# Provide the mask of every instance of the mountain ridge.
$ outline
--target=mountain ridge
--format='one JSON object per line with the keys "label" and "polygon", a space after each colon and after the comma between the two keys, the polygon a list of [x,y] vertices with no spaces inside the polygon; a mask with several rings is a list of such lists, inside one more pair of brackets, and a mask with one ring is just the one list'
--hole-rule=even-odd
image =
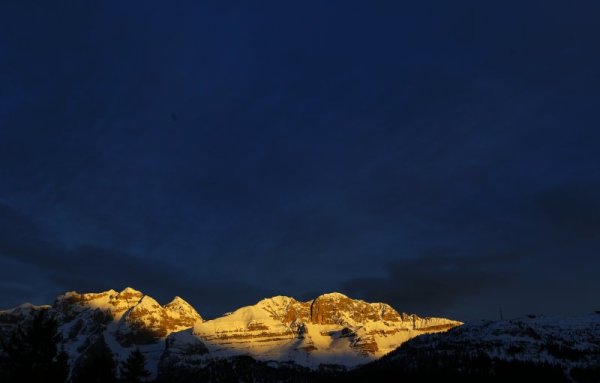
{"label": "mountain ridge", "polygon": [[[162,305],[151,297],[130,287],[119,292],[112,290],[96,293],[68,292],[58,296],[52,305],[23,304],[12,309],[0,311],[0,339],[12,339],[11,334],[26,331],[36,317],[44,316],[56,322],[61,338],[59,348],[67,353],[70,383],[83,382],[91,362],[106,354],[119,366],[137,349],[143,355],[150,379],[159,382],[232,381],[283,382],[421,381],[426,380],[497,381],[545,377],[546,381],[591,382],[600,380],[600,312],[581,317],[528,316],[507,320],[494,321],[484,320],[465,324],[445,318],[432,318],[399,312],[386,303],[370,303],[338,293],[322,294],[308,301],[300,301],[288,296],[274,296],[211,319],[205,319],[180,296]],[[5,342],[0,342],[0,381],[6,361],[3,348]]]}
{"label": "mountain ridge", "polygon": [[6,335],[35,311],[46,311],[58,324],[63,340],[61,346],[68,353],[70,366],[75,367],[96,342],[105,343],[118,361],[123,361],[132,349],[139,348],[147,358],[149,368],[155,377],[160,367],[166,368],[170,365],[203,364],[210,360],[246,356],[268,362],[291,363],[313,369],[323,364],[352,368],[379,358],[413,337],[426,333],[443,331],[463,323],[444,318],[423,318],[414,314],[401,313],[385,303],[370,303],[335,292],[322,294],[308,301],[300,301],[295,298],[281,295],[263,299],[253,305],[245,306],[217,318],[205,320],[193,306],[178,295],[163,306],[153,298],[131,287],[118,291],[112,289],[96,293],[67,292],[58,296],[50,306],[23,305],[12,309],[0,311],[0,331]]}

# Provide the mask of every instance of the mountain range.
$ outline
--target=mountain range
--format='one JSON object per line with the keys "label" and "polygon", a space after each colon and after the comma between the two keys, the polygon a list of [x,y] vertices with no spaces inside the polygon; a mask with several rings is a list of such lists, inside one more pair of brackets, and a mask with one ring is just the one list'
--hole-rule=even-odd
{"label": "mountain range", "polygon": [[114,290],[97,293],[68,292],[60,296],[49,306],[22,305],[13,309],[0,312],[0,331],[5,339],[19,324],[26,323],[37,312],[43,311],[57,323],[61,337],[60,346],[66,353],[71,371],[75,371],[82,366],[87,354],[101,343],[107,346],[117,363],[124,362],[133,349],[139,349],[145,356],[146,366],[152,377],[174,369],[196,369],[216,361],[248,355],[255,360],[273,364],[291,365],[315,370],[327,367],[345,370],[373,361],[395,349],[408,340],[422,334],[444,331],[463,323],[443,318],[420,317],[414,314],[400,313],[386,303],[369,303],[351,298],[339,293],[324,294],[305,302],[286,296],[279,296],[263,299],[254,305],[241,308],[215,319],[205,320],[194,307],[178,296],[163,306],[154,299],[130,287],[118,292]]}
{"label": "mountain range", "polygon": [[[90,381],[90,377],[80,378],[101,354],[116,366],[126,364],[133,353],[139,351],[148,375],[145,379],[168,382],[223,381],[388,381],[400,379],[411,381],[452,376],[465,381],[495,378],[503,381],[516,375],[546,376],[547,381],[600,382],[600,312],[577,318],[540,317],[536,316],[500,321],[483,321],[464,324],[452,319],[425,317],[399,312],[386,303],[370,303],[338,293],[323,294],[309,301],[301,301],[285,296],[274,296],[208,321],[180,296],[163,305],[151,297],[130,287],[118,292],[114,290],[97,293],[68,292],[57,297],[52,305],[38,306],[26,304],[0,312],[0,368],[3,362],[10,368],[10,356],[21,342],[15,336],[34,327],[35,319],[41,315],[55,323],[57,335],[52,338],[63,355],[69,382]],[[10,338],[16,346],[7,345]]]}

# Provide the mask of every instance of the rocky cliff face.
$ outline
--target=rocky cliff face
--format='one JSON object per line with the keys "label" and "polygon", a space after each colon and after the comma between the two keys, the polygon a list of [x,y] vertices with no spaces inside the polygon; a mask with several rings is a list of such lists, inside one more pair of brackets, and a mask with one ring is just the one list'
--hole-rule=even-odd
{"label": "rocky cliff face", "polygon": [[206,321],[182,298],[176,297],[166,305],[162,305],[152,298],[134,289],[127,288],[120,292],[114,290],[84,294],[69,292],[59,296],[51,306],[24,305],[12,310],[0,311],[0,331],[8,333],[37,310],[46,310],[59,324],[63,338],[62,345],[69,355],[71,366],[76,366],[86,353],[99,343],[106,343],[118,361],[123,361],[135,347],[141,349],[148,361],[148,367],[155,375],[158,369],[168,370],[175,367],[199,368],[212,361],[247,355],[259,360],[292,364],[314,368],[324,364],[353,367],[376,359],[394,349],[407,340],[423,333],[443,331],[462,323],[442,318],[425,318],[398,312],[385,303],[369,303],[336,293],[322,295],[310,301],[302,302],[290,297],[281,296],[265,299],[252,306],[244,307],[222,317]]}

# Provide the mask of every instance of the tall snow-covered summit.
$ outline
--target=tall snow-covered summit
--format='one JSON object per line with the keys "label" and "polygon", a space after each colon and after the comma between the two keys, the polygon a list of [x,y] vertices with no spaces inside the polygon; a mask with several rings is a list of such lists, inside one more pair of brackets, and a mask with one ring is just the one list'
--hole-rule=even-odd
{"label": "tall snow-covered summit", "polygon": [[340,293],[325,294],[304,302],[283,295],[264,299],[254,305],[244,307],[216,319],[204,320],[192,306],[180,297],[176,297],[169,303],[162,305],[151,297],[129,287],[119,292],[113,290],[97,293],[85,293],[69,292],[59,296],[51,306],[22,305],[10,310],[0,311],[0,335],[5,336],[16,329],[19,323],[26,323],[35,312],[43,311],[56,320],[63,338],[61,346],[68,352],[71,369],[75,371],[88,352],[101,343],[107,345],[117,361],[123,361],[135,347],[146,355],[149,370],[155,375],[161,370],[177,368],[198,368],[214,362],[245,355],[259,361],[297,365],[313,369],[325,365],[334,365],[340,368],[352,368],[376,359],[390,352],[408,340],[421,334],[444,331],[463,323],[443,318],[423,318],[413,314],[400,313],[385,303],[373,303],[352,299]]}

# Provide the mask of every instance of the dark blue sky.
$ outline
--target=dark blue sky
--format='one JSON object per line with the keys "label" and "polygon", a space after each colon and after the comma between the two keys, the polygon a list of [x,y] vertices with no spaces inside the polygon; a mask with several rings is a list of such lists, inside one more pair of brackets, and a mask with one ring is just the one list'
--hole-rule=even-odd
{"label": "dark blue sky", "polygon": [[496,317],[500,306],[508,317],[533,312],[580,314],[599,308],[600,274],[600,6],[597,1],[409,2],[389,1],[216,3],[198,2],[50,2],[4,1],[0,6],[0,307],[8,307],[27,301],[47,303],[66,290],[94,291],[133,286],[164,301],[177,294],[192,302],[202,315],[210,317],[275,294],[309,298],[322,292],[340,291],[357,298],[388,302],[400,310],[463,319]]}

